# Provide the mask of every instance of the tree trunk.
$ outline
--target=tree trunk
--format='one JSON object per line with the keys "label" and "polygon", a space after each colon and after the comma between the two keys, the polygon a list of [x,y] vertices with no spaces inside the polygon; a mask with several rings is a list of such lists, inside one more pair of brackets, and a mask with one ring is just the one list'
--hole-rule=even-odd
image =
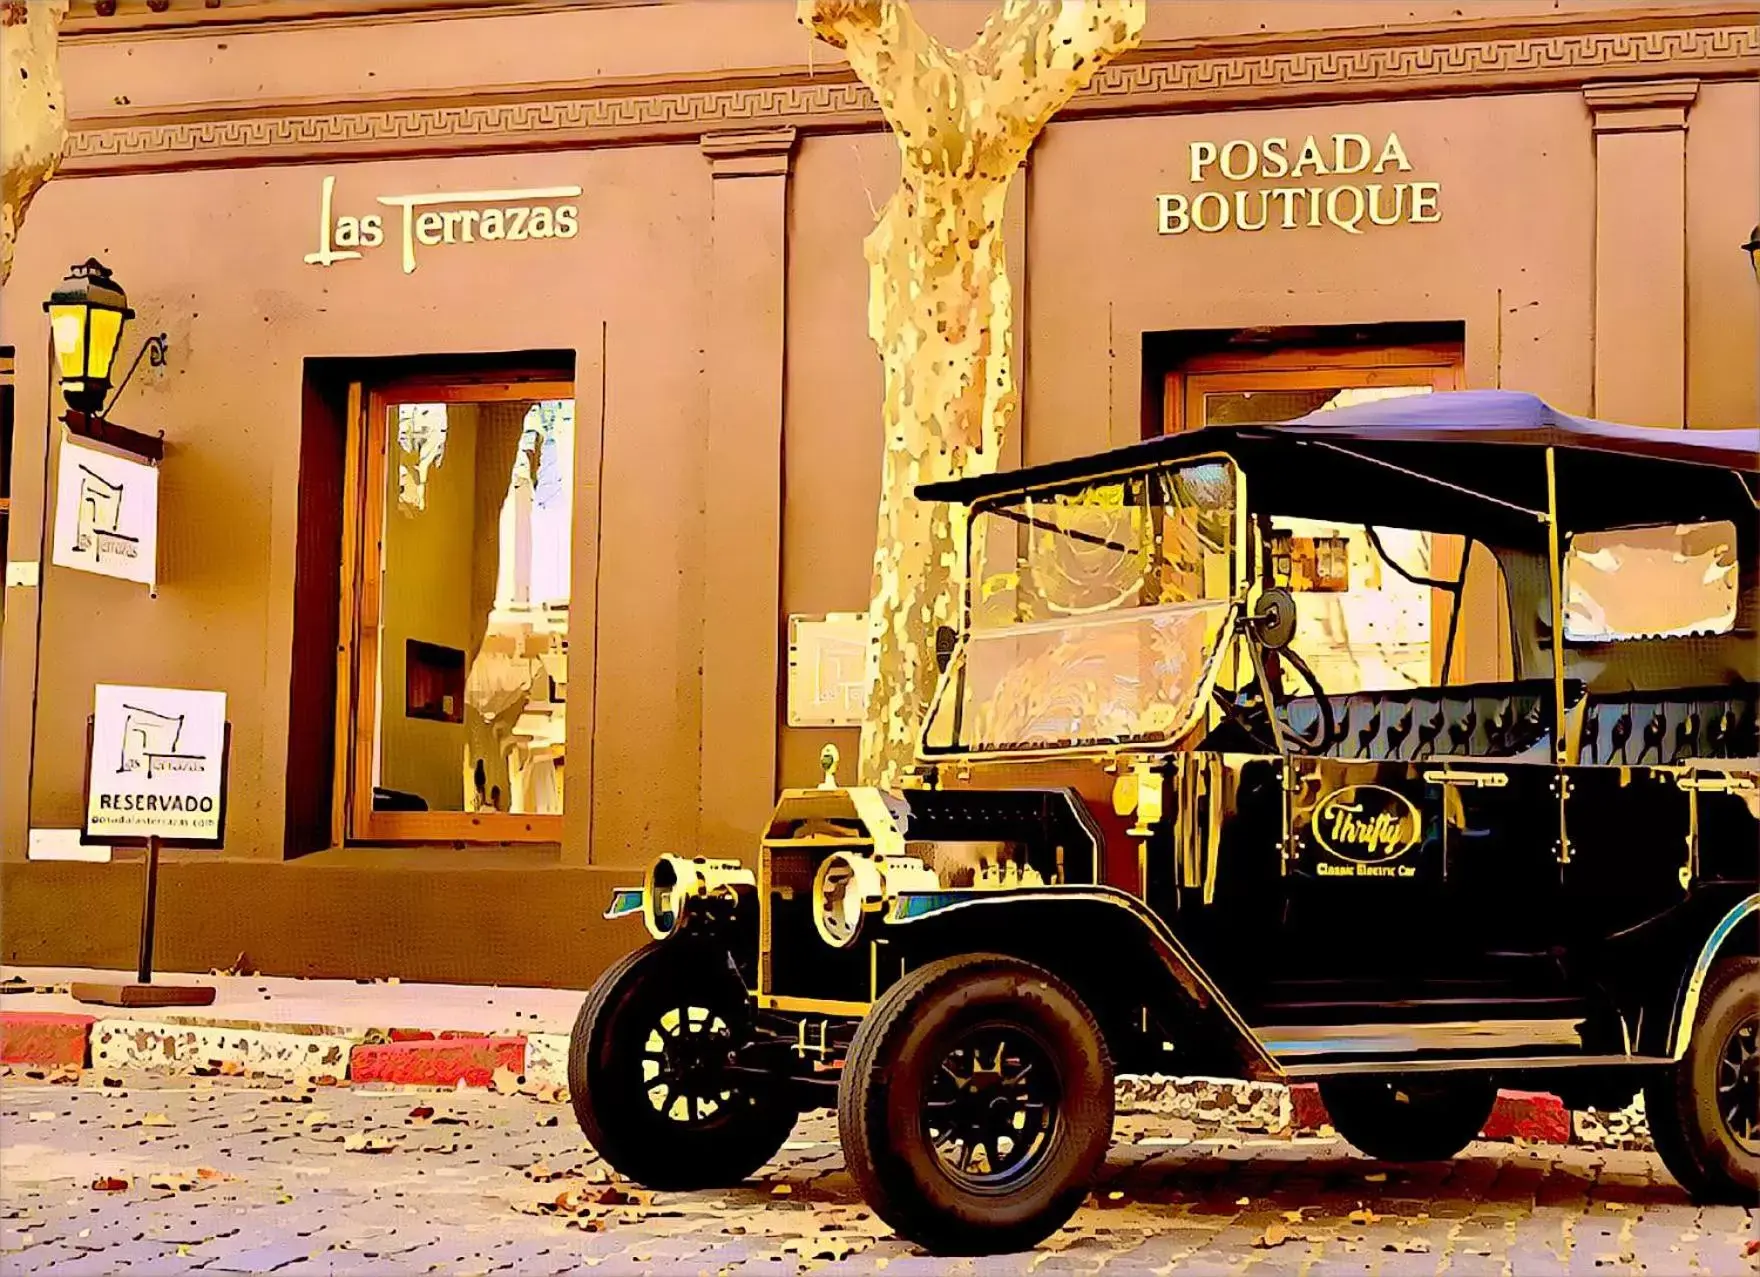
{"label": "tree trunk", "polygon": [[0,7],[0,116],[0,162],[4,162],[0,186],[0,285],[10,277],[17,235],[35,192],[51,177],[61,157],[67,134],[65,99],[61,80],[57,40],[68,0],[6,0]]}
{"label": "tree trunk", "polygon": [[869,329],[884,366],[884,463],[870,608],[869,695],[859,770],[864,783],[891,787],[913,761],[919,726],[935,685],[934,634],[938,625],[958,625],[964,569],[964,512],[917,502],[911,492],[921,482],[994,471],[1019,407],[1013,367],[1012,295],[1006,269],[1002,223],[1011,181],[1045,122],[1111,57],[1139,42],[1144,18],[1144,0],[1007,0],[968,49],[952,52],[920,28],[904,0],[799,0],[799,17],[827,42],[844,49],[856,74],[874,91],[901,147],[901,181],[864,246],[870,267]]}

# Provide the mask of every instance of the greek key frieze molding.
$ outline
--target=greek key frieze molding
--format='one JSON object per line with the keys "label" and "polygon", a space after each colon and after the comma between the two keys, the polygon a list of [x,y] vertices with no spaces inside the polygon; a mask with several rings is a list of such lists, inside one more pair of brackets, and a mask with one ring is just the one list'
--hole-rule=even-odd
{"label": "greek key frieze molding", "polygon": [[[149,117],[109,116],[75,120],[61,171],[66,176],[147,170],[613,145],[691,140],[705,132],[752,124],[813,130],[879,127],[880,120],[871,93],[840,68],[813,76],[804,71],[774,73],[757,82],[711,81],[484,90],[469,100],[266,104],[201,108]],[[1282,39],[1261,49],[1246,41],[1220,52],[1187,46],[1146,49],[1104,69],[1066,108],[1064,117],[1301,101],[1579,87],[1591,79],[1686,74],[1707,78],[1760,74],[1760,22],[1722,14],[1689,26],[1678,18],[1645,28],[1611,21],[1596,29],[1471,32],[1344,34]]]}

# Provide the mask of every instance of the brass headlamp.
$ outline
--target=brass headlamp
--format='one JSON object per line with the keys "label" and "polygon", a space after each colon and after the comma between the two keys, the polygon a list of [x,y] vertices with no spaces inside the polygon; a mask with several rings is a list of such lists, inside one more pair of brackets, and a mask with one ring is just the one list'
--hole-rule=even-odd
{"label": "brass headlamp", "polygon": [[813,883],[813,914],[816,931],[827,944],[841,949],[856,943],[867,915],[881,911],[901,892],[936,890],[940,884],[937,875],[920,858],[905,856],[871,856],[855,852],[836,852],[821,864]]}
{"label": "brass headlamp", "polygon": [[736,861],[663,855],[650,867],[643,887],[643,917],[649,933],[659,940],[672,935],[692,916],[702,911],[723,908],[730,912],[736,907],[742,894],[755,892],[756,880],[753,871]]}

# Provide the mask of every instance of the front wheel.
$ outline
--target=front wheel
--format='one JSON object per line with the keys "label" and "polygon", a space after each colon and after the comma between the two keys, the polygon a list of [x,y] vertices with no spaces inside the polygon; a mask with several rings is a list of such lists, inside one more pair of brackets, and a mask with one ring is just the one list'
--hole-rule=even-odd
{"label": "front wheel", "polygon": [[1490,1079],[1456,1075],[1423,1079],[1415,1077],[1342,1077],[1322,1079],[1318,1087],[1332,1125],[1350,1144],[1371,1158],[1389,1161],[1429,1161],[1451,1159],[1481,1132],[1495,1105],[1496,1089]]}
{"label": "front wheel", "polygon": [[846,1166],[874,1211],[901,1235],[938,1254],[983,1254],[1028,1249],[1066,1222],[1083,1200],[1110,1141],[1114,1106],[1112,1062],[1095,1019],[1072,990],[1049,971],[998,955],[971,955],[937,961],[906,975],[875,1004],[852,1041],[840,1087],[839,1124]]}
{"label": "front wheel", "polygon": [[1670,1174],[1698,1201],[1760,1205],[1760,959],[1744,957],[1724,960],[1713,967],[1701,993],[1699,1010],[1685,1055],[1645,1085],[1645,1107],[1655,1146]]}
{"label": "front wheel", "polygon": [[798,1113],[781,1089],[756,1075],[731,1073],[729,1066],[746,1039],[746,994],[724,951],[675,939],[645,946],[614,963],[595,984],[582,1007],[570,1039],[568,1071],[572,1103],[586,1139],[614,1170],[656,1190],[684,1190],[728,1186],[742,1181],[773,1157],[790,1134]]}

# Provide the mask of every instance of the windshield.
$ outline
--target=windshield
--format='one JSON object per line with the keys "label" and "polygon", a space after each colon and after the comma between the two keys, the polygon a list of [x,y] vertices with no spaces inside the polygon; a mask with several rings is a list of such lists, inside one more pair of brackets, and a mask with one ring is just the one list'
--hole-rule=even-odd
{"label": "windshield", "polygon": [[925,733],[924,750],[1014,750],[1141,742],[1166,738],[1186,727],[1218,643],[1235,587],[1236,471],[1228,460],[1207,460],[1174,468],[1007,497],[975,508],[970,531],[970,629],[942,681]]}

